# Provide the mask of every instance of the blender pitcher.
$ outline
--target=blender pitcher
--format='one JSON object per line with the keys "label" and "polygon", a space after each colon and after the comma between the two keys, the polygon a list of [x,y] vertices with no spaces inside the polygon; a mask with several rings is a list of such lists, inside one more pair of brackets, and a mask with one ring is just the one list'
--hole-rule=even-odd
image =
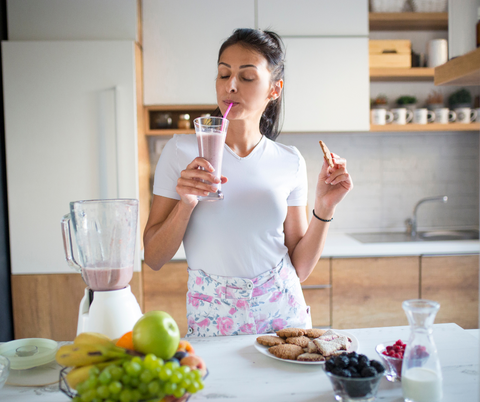
{"label": "blender pitcher", "polygon": [[[75,201],[70,203],[70,213],[64,216],[62,220],[62,230],[66,259],[70,266],[80,272],[89,289],[96,291],[115,290],[125,288],[129,283],[133,275],[138,209],[138,200],[132,199],[113,199],[109,200],[97,200]],[[74,258],[71,231],[71,227],[73,227],[79,259],[78,263]]]}

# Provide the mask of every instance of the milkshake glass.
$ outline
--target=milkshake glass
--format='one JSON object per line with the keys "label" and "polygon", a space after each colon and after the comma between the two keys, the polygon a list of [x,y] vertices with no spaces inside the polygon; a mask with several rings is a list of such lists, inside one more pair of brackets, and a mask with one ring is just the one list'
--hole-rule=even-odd
{"label": "milkshake glass", "polygon": [[[199,156],[205,158],[213,167],[215,171],[211,173],[220,180],[221,177],[221,172],[225,139],[229,121],[226,119],[219,117],[200,117],[195,119],[194,123],[199,152]],[[198,196],[198,201],[212,201],[223,200],[224,197],[221,191],[221,184],[212,184],[217,188],[217,192],[208,194],[207,196]],[[207,182],[209,184],[213,183]]]}

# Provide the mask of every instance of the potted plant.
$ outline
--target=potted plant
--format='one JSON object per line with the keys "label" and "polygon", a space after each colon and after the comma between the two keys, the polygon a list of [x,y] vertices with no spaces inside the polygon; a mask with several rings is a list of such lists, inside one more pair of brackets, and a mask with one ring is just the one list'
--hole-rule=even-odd
{"label": "potted plant", "polygon": [[443,108],[443,96],[440,92],[434,91],[430,94],[429,94],[426,100],[427,108],[430,110],[434,110],[436,109]]}
{"label": "potted plant", "polygon": [[470,108],[471,106],[472,98],[471,94],[467,89],[463,88],[451,94],[448,99],[449,105],[451,109],[462,108]]}
{"label": "potted plant", "polygon": [[386,109],[388,104],[388,98],[383,94],[379,94],[375,99],[371,100],[371,109]]}
{"label": "potted plant", "polygon": [[412,111],[416,108],[417,98],[413,96],[404,95],[399,97],[396,101],[397,105],[401,107],[404,107]]}

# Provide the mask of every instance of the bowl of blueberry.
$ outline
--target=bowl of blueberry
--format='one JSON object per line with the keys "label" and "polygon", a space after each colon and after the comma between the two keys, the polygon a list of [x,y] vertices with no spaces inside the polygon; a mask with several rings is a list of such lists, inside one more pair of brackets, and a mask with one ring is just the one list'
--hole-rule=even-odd
{"label": "bowl of blueberry", "polygon": [[385,368],[382,363],[376,360],[370,360],[367,356],[353,352],[347,353],[345,352],[340,355],[332,357],[325,362],[325,371],[332,384],[336,400],[347,402],[351,401],[360,402],[370,402],[375,399],[381,379],[385,374]]}

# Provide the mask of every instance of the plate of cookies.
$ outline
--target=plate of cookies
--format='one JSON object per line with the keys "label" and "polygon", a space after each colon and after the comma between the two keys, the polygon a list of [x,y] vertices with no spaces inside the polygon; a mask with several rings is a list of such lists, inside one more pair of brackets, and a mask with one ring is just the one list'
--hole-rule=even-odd
{"label": "plate of cookies", "polygon": [[276,334],[269,334],[258,336],[254,345],[259,352],[271,358],[292,363],[311,365],[319,365],[324,364],[327,359],[345,352],[357,351],[359,347],[359,343],[355,336],[345,331],[328,329],[316,329],[285,328],[276,332]]}

